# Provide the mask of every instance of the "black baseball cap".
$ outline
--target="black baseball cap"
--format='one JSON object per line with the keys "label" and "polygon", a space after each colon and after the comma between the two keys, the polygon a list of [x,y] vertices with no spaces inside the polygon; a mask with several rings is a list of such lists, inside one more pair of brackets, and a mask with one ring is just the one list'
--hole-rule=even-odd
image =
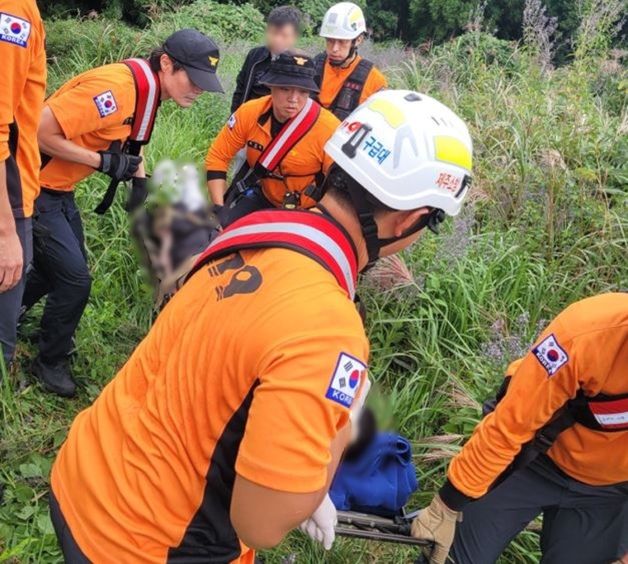
{"label": "black baseball cap", "polygon": [[299,88],[313,92],[319,92],[319,88],[314,79],[315,75],[315,66],[313,60],[310,56],[299,52],[287,51],[282,53],[271,62],[267,71],[260,79],[260,83],[269,86],[282,86]]}
{"label": "black baseball cap", "polygon": [[183,66],[192,82],[204,91],[225,93],[216,75],[217,66],[219,61],[219,49],[214,41],[202,33],[194,29],[181,29],[167,38],[163,46],[165,53]]}

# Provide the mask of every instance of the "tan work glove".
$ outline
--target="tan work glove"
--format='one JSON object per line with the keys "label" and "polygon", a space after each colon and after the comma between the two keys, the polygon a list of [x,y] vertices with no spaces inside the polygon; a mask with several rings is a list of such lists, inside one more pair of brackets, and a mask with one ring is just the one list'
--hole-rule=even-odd
{"label": "tan work glove", "polygon": [[455,530],[457,521],[460,520],[461,514],[452,510],[444,504],[439,495],[436,495],[428,507],[421,511],[412,523],[411,532],[412,536],[416,538],[433,542],[434,546],[430,556],[430,564],[445,564],[454,538]]}

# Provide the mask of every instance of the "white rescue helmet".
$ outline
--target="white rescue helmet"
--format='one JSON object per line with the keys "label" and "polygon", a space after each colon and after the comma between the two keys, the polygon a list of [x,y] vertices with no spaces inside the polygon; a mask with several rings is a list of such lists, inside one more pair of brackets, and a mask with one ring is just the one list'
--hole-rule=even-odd
{"label": "white rescue helmet", "polygon": [[427,207],[442,211],[453,217],[459,213],[470,186],[472,167],[472,142],[467,126],[452,110],[429,96],[408,90],[385,90],[374,94],[349,115],[326,144],[325,150],[342,170],[378,201],[395,210],[410,210]]}
{"label": "white rescue helmet", "polygon": [[351,2],[341,2],[332,6],[326,13],[323,19],[319,35],[325,38],[347,40],[353,40],[366,32],[366,23],[362,8]]}

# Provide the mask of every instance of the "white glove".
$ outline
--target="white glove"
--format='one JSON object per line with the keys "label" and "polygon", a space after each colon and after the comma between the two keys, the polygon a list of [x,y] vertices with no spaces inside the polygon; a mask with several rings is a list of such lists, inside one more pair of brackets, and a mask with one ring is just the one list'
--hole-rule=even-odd
{"label": "white glove", "polygon": [[367,375],[365,375],[365,379],[357,395],[354,399],[351,407],[349,416],[351,424],[351,434],[350,443],[353,443],[359,434],[359,423],[362,410],[371,387],[371,382]]}
{"label": "white glove", "polygon": [[320,505],[309,519],[303,522],[299,527],[300,530],[316,541],[322,544],[325,550],[330,550],[335,539],[335,527],[337,523],[337,511],[328,494],[327,494]]}

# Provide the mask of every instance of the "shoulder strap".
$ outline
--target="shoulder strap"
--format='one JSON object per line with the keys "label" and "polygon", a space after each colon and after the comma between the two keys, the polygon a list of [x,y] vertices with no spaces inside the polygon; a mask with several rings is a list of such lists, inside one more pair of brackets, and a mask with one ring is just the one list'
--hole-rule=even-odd
{"label": "shoulder strap", "polygon": [[161,93],[160,84],[158,75],[153,72],[147,60],[137,59],[128,59],[122,62],[130,69],[133,76],[136,88],[136,101],[131,133],[129,137],[129,142],[140,146],[148,143],[152,134],[158,109],[160,105]]}
{"label": "shoulder strap", "polygon": [[323,52],[315,56],[314,61],[315,71],[315,75],[314,80],[317,86],[320,88],[323,82],[324,71],[325,69],[325,64],[327,60],[327,55]]}
{"label": "shoulder strap", "polygon": [[372,62],[365,59],[361,59],[345,82],[329,108],[340,120],[344,120],[358,105],[367,79],[374,66]]}
{"label": "shoulder strap", "polygon": [[305,211],[287,211],[275,209],[255,212],[246,216],[235,222],[221,233],[204,251],[191,271],[188,278],[209,262],[243,249],[270,248],[287,248],[308,256],[320,264],[334,275],[338,283],[345,291],[350,299],[354,299],[357,280],[357,254],[353,244],[344,230],[332,219],[321,214]]}
{"label": "shoulder strap", "polygon": [[284,158],[294,147],[310,130],[316,122],[319,116],[321,109],[320,105],[312,99],[308,99],[303,109],[295,116],[286,122],[281,129],[264,150],[259,157],[255,167],[260,169],[260,171],[266,174],[276,169]]}
{"label": "shoulder strap", "polygon": [[[147,60],[137,58],[122,61],[130,70],[134,79],[136,91],[136,100],[130,135],[121,150],[135,156],[140,154],[142,146],[148,143],[152,134],[158,109],[161,101],[161,90],[158,75],[153,72]],[[102,200],[95,210],[96,213],[102,215],[109,209],[113,202],[120,180],[112,179]]]}

